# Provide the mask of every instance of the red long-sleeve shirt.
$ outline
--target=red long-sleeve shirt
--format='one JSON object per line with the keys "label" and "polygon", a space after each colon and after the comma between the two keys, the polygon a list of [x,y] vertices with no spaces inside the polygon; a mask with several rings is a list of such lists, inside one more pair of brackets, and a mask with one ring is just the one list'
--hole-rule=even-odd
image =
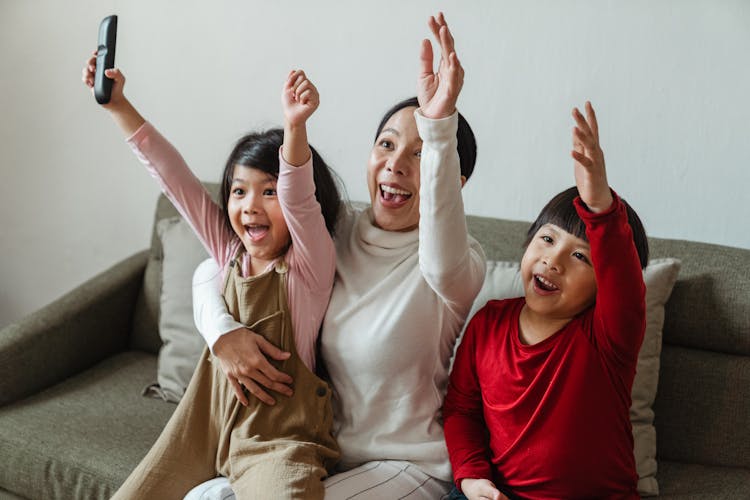
{"label": "red long-sleeve shirt", "polygon": [[613,206],[603,213],[591,214],[577,198],[575,207],[586,226],[597,285],[596,302],[553,335],[534,345],[522,345],[519,336],[519,315],[525,303],[525,298],[489,302],[471,321],[457,352],[444,407],[445,434],[456,484],[465,478],[485,478],[524,498],[638,498],[632,432],[629,416],[631,393],[637,359],[645,328],[645,287],[625,208],[616,194]]}

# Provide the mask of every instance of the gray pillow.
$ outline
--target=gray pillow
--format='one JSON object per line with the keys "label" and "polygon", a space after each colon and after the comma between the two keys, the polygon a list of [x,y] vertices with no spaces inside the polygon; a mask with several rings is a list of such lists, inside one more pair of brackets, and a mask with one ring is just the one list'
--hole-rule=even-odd
{"label": "gray pillow", "polygon": [[190,227],[180,216],[159,220],[156,230],[163,248],[162,282],[160,301],[159,333],[163,343],[158,356],[157,383],[150,385],[144,390],[144,394],[175,403],[180,400],[191,378],[205,343],[194,325],[192,307],[192,279],[193,273],[198,264],[207,258],[208,254]]}
{"label": "gray pillow", "polygon": [[[664,318],[664,307],[671,293],[679,272],[681,264],[679,260],[670,258],[651,260],[643,273],[646,286],[646,329],[642,346],[638,357],[636,374],[632,390],[632,402],[630,413],[634,439],[634,453],[639,480],[637,489],[642,496],[658,495],[658,485],[655,477],[657,468],[656,457],[656,431],[653,425],[654,413],[652,409],[657,390]],[[491,299],[503,299],[524,296],[518,262],[488,261],[485,282],[473,305],[469,318]]]}

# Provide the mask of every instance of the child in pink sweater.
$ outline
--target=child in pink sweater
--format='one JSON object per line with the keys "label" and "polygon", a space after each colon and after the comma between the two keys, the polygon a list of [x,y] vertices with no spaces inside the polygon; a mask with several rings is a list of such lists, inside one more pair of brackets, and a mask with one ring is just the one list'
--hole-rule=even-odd
{"label": "child in pink sweater", "polygon": [[[214,202],[177,151],[135,109],[123,95],[124,77],[117,68],[105,72],[114,81],[110,102],[104,106],[128,138],[128,143],[224,271],[224,298],[235,319],[251,328],[232,331],[219,338],[212,347],[213,357],[206,349],[182,400],[154,446],[116,494],[115,498],[181,498],[195,485],[220,475],[228,477],[238,497],[323,498],[323,481],[340,452],[331,432],[332,416],[329,386],[315,375],[315,347],[320,325],[330,296],[335,270],[335,252],[331,236],[341,200],[330,169],[307,143],[306,122],[319,105],[318,91],[302,71],[291,71],[283,87],[282,100],[285,119],[284,130],[275,129],[242,137],[231,153],[222,174],[220,206]],[[233,356],[232,346],[253,336],[286,352],[270,370],[279,370],[294,377],[294,393],[279,383],[281,395],[276,404],[268,405],[246,395],[258,389],[254,382],[241,374],[241,360]],[[96,59],[94,54],[83,69],[83,83],[93,88]]]}

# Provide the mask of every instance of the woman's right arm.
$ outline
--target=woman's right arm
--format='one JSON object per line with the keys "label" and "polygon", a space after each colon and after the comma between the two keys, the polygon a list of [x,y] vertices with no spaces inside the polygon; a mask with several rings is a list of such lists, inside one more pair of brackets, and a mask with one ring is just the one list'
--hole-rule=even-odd
{"label": "woman's right arm", "polygon": [[263,388],[289,396],[293,395],[290,386],[293,380],[290,376],[278,370],[271,365],[267,358],[282,360],[289,358],[290,353],[281,350],[234,319],[227,311],[226,304],[219,290],[221,273],[217,263],[212,259],[208,259],[198,266],[193,277],[193,307],[195,324],[211,350],[219,360],[232,386],[239,401],[244,405],[249,404],[241,385],[266,404],[275,404],[275,400]]}

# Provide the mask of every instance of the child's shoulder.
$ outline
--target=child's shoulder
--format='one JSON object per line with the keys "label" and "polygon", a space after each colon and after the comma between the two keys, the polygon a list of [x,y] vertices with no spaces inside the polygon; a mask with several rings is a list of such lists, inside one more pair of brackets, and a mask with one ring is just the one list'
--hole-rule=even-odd
{"label": "child's shoulder", "polygon": [[479,328],[484,331],[488,331],[499,324],[504,322],[516,320],[525,302],[524,297],[517,297],[508,299],[491,299],[482,307],[477,312],[471,319],[469,323],[470,327]]}

